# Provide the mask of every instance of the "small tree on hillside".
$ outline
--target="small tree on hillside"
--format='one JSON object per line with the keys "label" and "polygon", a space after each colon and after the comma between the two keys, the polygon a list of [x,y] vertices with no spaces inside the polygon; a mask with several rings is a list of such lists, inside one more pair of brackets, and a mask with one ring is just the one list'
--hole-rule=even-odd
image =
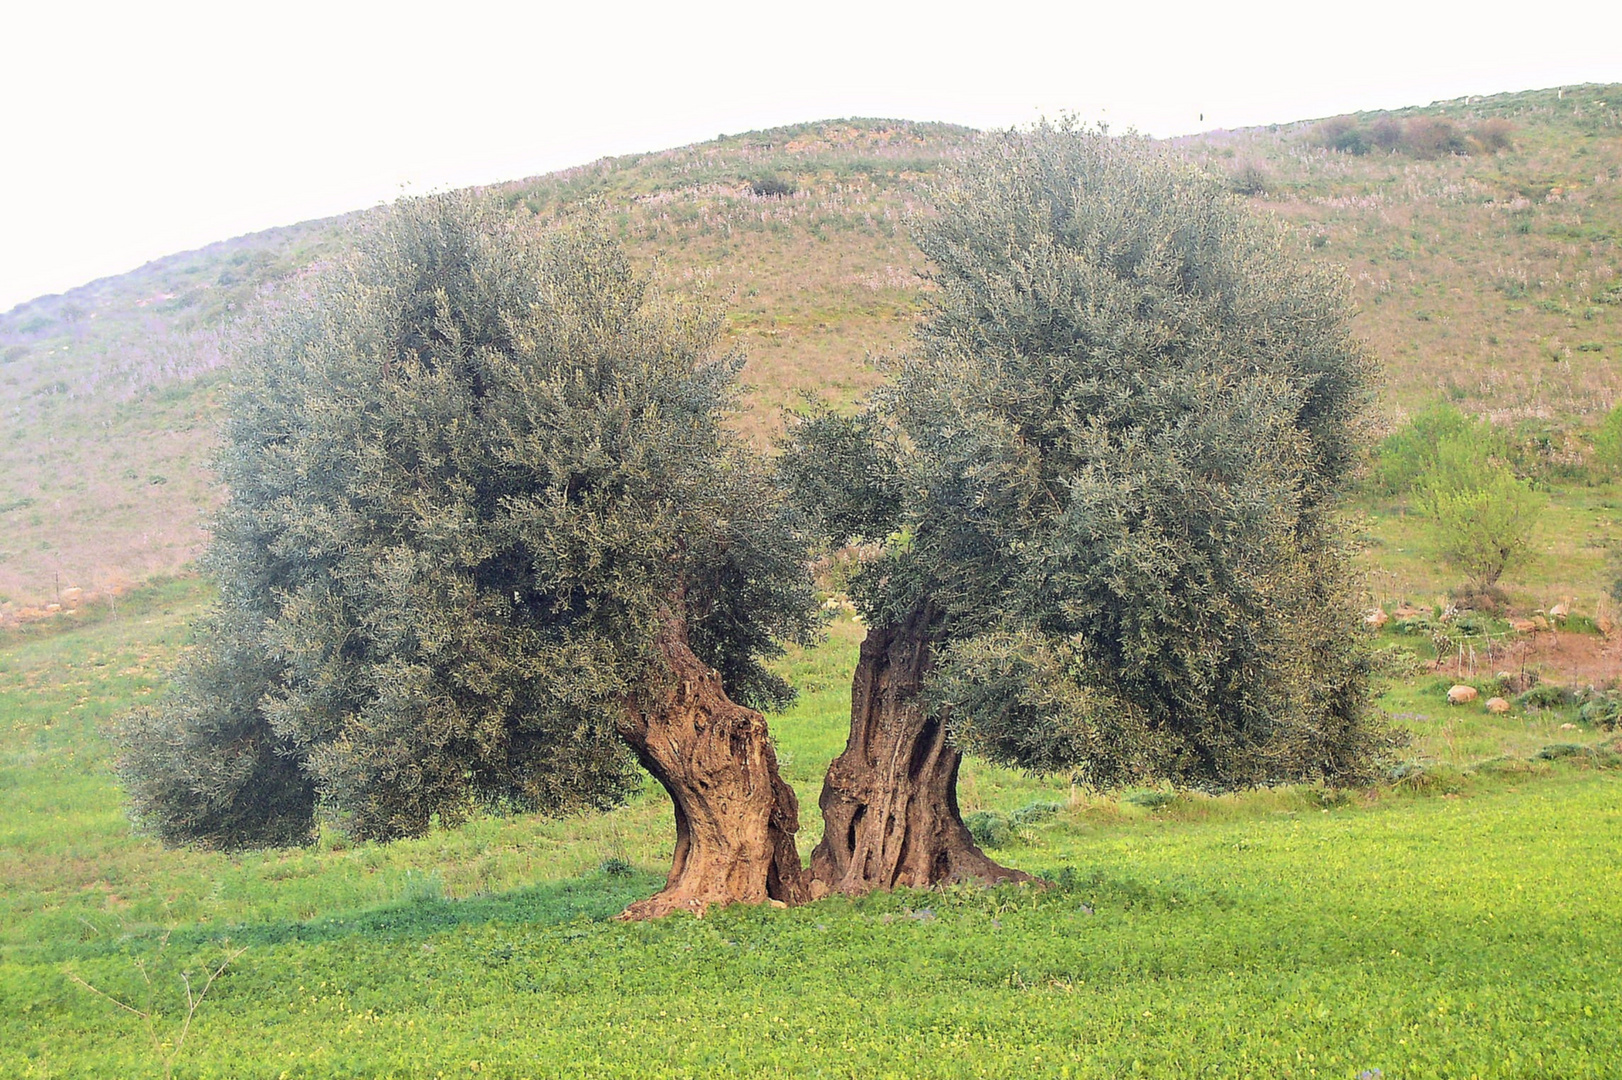
{"label": "small tree on hillside", "polygon": [[1543,500],[1501,460],[1492,456],[1498,440],[1485,438],[1475,429],[1445,434],[1437,443],[1434,460],[1415,488],[1420,507],[1433,518],[1444,560],[1463,573],[1477,595],[1491,592],[1504,573],[1529,561],[1533,555],[1532,539]]}
{"label": "small tree on hillside", "polygon": [[854,892],[969,877],[1014,878],[977,849],[959,818],[954,789],[961,747],[1027,770],[1062,771],[1100,787],[1165,779],[1210,789],[1313,778],[1339,782],[1363,776],[1377,736],[1367,709],[1366,666],[1354,647],[1356,615],[1335,519],[1335,504],[1356,462],[1374,365],[1352,336],[1344,284],[1290,256],[1276,227],[1252,217],[1210,180],[1168,162],[1145,143],[1045,125],[989,141],[939,194],[919,233],[939,290],[917,342],[863,416],[815,415],[792,432],[784,475],[804,481],[806,460],[822,462],[822,485],[795,484],[833,533],[888,539],[883,556],[860,576],[857,598],[871,625],[855,677],[851,742],[829,771],[821,801],[827,828],[813,856],[814,887]]}
{"label": "small tree on hillside", "polygon": [[1503,573],[1526,562],[1532,556],[1532,537],[1541,501],[1528,484],[1515,476],[1506,463],[1512,451],[1503,436],[1486,420],[1467,415],[1453,405],[1443,403],[1418,412],[1380,443],[1371,476],[1375,490],[1388,495],[1411,495],[1416,506],[1433,518],[1444,561],[1465,574],[1476,598],[1488,597]]}
{"label": "small tree on hillside", "polygon": [[1601,475],[1612,476],[1622,474],[1622,405],[1618,405],[1607,414],[1593,435],[1593,461]]}
{"label": "small tree on hillside", "polygon": [[653,915],[720,902],[802,897],[795,796],[781,780],[760,708],[784,702],[791,690],[763,666],[782,639],[806,636],[815,610],[802,562],[805,541],[752,455],[722,425],[735,396],[739,357],[713,358],[717,319],[659,301],[613,243],[591,226],[537,234],[471,197],[443,197],[403,202],[360,236],[357,250],[274,317],[241,363],[219,470],[230,491],[208,555],[221,595],[165,700],[124,720],[119,765],[137,816],[166,840],[226,847],[304,842],[324,816],[367,838],[411,836],[486,806],[555,812],[614,804],[635,787],[638,761],[666,787],[674,802],[678,843],[667,890],[627,914]]}

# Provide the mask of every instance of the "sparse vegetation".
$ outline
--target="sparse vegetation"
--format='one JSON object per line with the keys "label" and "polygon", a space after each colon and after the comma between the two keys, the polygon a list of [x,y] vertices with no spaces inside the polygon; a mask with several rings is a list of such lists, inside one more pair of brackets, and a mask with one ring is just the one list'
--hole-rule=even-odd
{"label": "sparse vegetation", "polygon": [[1514,125],[1505,117],[1497,116],[1483,120],[1467,131],[1447,116],[1421,114],[1403,119],[1383,114],[1367,124],[1360,117],[1340,116],[1319,122],[1312,130],[1313,140],[1324,148],[1356,156],[1365,155],[1376,149],[1388,152],[1400,152],[1417,159],[1428,160],[1447,155],[1494,154],[1513,148]]}

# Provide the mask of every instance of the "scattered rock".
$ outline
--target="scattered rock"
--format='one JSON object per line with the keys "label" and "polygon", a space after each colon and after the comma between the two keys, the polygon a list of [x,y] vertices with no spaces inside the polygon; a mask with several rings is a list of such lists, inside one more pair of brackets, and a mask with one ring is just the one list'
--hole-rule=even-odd
{"label": "scattered rock", "polygon": [[1489,713],[1496,714],[1504,714],[1509,712],[1511,707],[1509,702],[1505,699],[1501,697],[1493,697],[1488,700],[1485,707]]}
{"label": "scattered rock", "polygon": [[1477,699],[1479,693],[1475,687],[1463,684],[1456,684],[1447,693],[1447,698],[1450,704],[1458,705],[1468,703]]}

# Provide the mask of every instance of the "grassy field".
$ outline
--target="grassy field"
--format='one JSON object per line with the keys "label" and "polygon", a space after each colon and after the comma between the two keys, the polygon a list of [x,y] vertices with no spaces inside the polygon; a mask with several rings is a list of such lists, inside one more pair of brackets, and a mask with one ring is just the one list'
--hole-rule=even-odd
{"label": "grassy field", "polygon": [[[970,762],[963,780],[965,809],[1013,812],[1037,802],[1058,803],[1058,812],[1020,830],[998,856],[1053,880],[1050,889],[953,889],[624,925],[608,918],[656,885],[672,840],[667,805],[649,791],[618,811],[559,820],[485,818],[413,842],[350,845],[332,834],[310,849],[237,855],[167,850],[129,833],[100,732],[108,716],[155,691],[208,590],[184,578],[143,590],[120,605],[5,638],[0,661],[0,1076],[238,1077],[421,1076],[1184,1076],[1327,1077],[1614,1076],[1622,1053],[1622,955],[1613,946],[1622,927],[1622,776],[1609,736],[1570,724],[1569,709],[1492,716],[1442,703],[1448,678],[1429,673],[1389,685],[1383,701],[1416,735],[1392,781],[1358,793],[1292,788],[1213,798],[1156,791],[1105,798]],[[816,783],[843,738],[858,625],[841,619],[824,645],[785,659],[802,701],[772,721],[787,774],[802,797],[805,848],[817,838]],[[229,959],[184,1032],[187,990]],[[1589,749],[1539,758],[1550,742]]]}

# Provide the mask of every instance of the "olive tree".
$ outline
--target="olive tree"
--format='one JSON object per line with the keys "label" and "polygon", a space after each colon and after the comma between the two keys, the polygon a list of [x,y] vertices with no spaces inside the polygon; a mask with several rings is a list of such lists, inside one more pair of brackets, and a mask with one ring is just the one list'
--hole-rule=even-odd
{"label": "olive tree", "polygon": [[815,623],[802,534],[760,462],[725,427],[742,358],[716,355],[717,317],[661,299],[602,230],[586,222],[544,233],[469,195],[403,201],[361,232],[353,249],[267,318],[239,363],[218,471],[229,492],[207,558],[220,592],[165,700],[125,718],[119,763],[137,818],[166,840],[226,847],[304,842],[322,819],[372,839],[415,835],[484,807],[555,812],[613,805],[638,785],[638,762],[667,789],[674,803],[678,845],[666,890],[627,913],[644,916],[738,900],[802,898],[795,795],[780,778],[761,709],[787,701],[791,689],[763,665],[786,639],[804,639]]}
{"label": "olive tree", "polygon": [[851,892],[964,878],[1016,878],[977,849],[960,819],[954,790],[961,751],[1102,787],[1164,780],[1210,789],[1315,778],[1335,782],[1361,777],[1377,742],[1335,506],[1358,460],[1375,365],[1350,332],[1351,309],[1342,281],[1292,255],[1276,225],[1252,215],[1213,180],[1171,161],[1149,144],[1057,124],[989,138],[937,193],[917,232],[936,286],[928,317],[888,383],[859,416],[813,415],[792,430],[782,472],[834,541],[858,535],[884,543],[854,589],[870,628],[854,681],[851,741],[829,772],[821,799],[827,830],[813,857],[814,888]]}

